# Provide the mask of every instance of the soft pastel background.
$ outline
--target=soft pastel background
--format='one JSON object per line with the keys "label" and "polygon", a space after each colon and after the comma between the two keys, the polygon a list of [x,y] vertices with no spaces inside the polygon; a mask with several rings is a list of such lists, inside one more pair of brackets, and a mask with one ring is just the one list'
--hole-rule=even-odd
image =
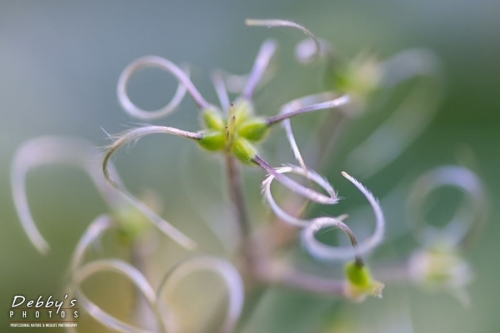
{"label": "soft pastel background", "polygon": [[[240,74],[248,71],[261,42],[269,35],[279,40],[280,46],[276,79],[257,95],[256,104],[259,112],[271,114],[292,97],[318,91],[318,67],[309,70],[295,64],[292,54],[293,46],[302,36],[296,31],[245,27],[243,19],[275,17],[296,20],[333,44],[349,56],[369,48],[384,57],[414,46],[430,48],[442,59],[448,83],[447,94],[436,118],[419,139],[394,164],[365,184],[381,198],[402,180],[410,181],[426,170],[443,164],[456,163],[456,148],[464,145],[470,148],[477,160],[478,171],[488,188],[492,208],[488,225],[479,242],[466,257],[475,269],[476,279],[469,289],[473,303],[467,309],[446,293],[429,294],[416,289],[388,285],[383,301],[371,299],[362,306],[285,290],[272,290],[265,295],[262,305],[249,320],[243,332],[354,332],[364,327],[364,332],[411,332],[410,321],[414,332],[500,332],[500,300],[498,255],[500,184],[499,170],[500,118],[499,108],[500,66],[500,2],[488,0],[468,1],[445,0],[403,1],[388,0],[290,1],[87,1],[3,1],[0,5],[0,330],[8,333],[8,308],[14,294],[24,294],[30,298],[60,293],[64,280],[64,271],[73,247],[89,222],[106,209],[94,188],[81,172],[66,167],[44,167],[28,176],[29,199],[36,221],[53,248],[45,258],[36,252],[21,229],[12,204],[9,179],[10,162],[16,148],[27,139],[47,134],[69,135],[89,139],[98,147],[108,143],[101,127],[113,134],[130,126],[133,121],[122,112],[117,102],[115,89],[120,70],[137,57],[152,54],[166,57],[177,63],[188,62],[193,68],[193,80],[207,98],[215,101],[215,94],[210,86],[209,75],[212,68],[223,68]],[[203,158],[191,143],[156,137],[142,141],[128,153],[119,154],[117,165],[128,186],[135,192],[151,187],[165,199],[165,216],[201,243],[208,252],[218,254],[222,252],[203,220],[204,215],[220,212],[220,184],[216,158]],[[131,96],[142,106],[152,108],[159,107],[170,98],[175,86],[171,76],[147,70],[131,82]],[[130,301],[129,284],[114,275],[109,277],[116,280],[98,279],[89,287],[92,295],[114,313],[125,317]],[[184,102],[179,113],[157,123],[170,124],[192,130],[198,129],[198,118],[193,102]],[[262,173],[244,169],[248,176],[247,189],[256,218],[264,214],[258,194]],[[180,306],[211,306],[201,285],[198,296],[192,294],[178,295]],[[196,172],[201,167],[191,162],[208,164],[213,180],[197,179]],[[84,318],[81,322],[82,331],[95,332],[103,328]],[[327,174],[335,185],[342,165],[332,165]],[[268,156],[275,162],[292,162],[278,159],[275,149],[281,144],[269,144]],[[308,120],[299,131],[303,139],[314,122]],[[283,132],[277,129],[270,139],[283,144]],[[194,202],[185,193],[197,191]],[[125,249],[114,248],[119,255],[127,256]],[[407,245],[397,243],[395,249],[406,249]],[[405,223],[402,218],[389,223]]]}

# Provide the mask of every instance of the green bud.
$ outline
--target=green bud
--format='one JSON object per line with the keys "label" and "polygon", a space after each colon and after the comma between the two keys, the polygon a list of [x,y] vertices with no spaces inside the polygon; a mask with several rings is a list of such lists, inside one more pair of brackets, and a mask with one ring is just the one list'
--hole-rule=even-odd
{"label": "green bud", "polygon": [[344,292],[346,297],[354,301],[363,301],[368,296],[374,296],[380,298],[382,297],[382,291],[384,287],[384,284],[373,279],[369,270],[365,265],[361,266],[353,262],[345,264],[346,286]]}
{"label": "green bud", "polygon": [[237,127],[239,126],[251,118],[254,113],[253,104],[252,106],[251,102],[245,99],[238,99],[234,105],[235,126]]}
{"label": "green bud", "polygon": [[219,131],[209,130],[211,131],[206,131],[202,133],[202,138],[197,142],[199,143],[201,147],[210,151],[217,151],[223,149],[225,145],[225,136],[224,131]]}
{"label": "green bud", "polygon": [[252,164],[252,160],[256,155],[256,151],[252,144],[247,140],[245,138],[239,137],[233,142],[233,143],[231,147],[231,151],[238,160],[245,164]]}
{"label": "green bud", "polygon": [[118,241],[122,244],[127,246],[133,244],[137,237],[148,227],[148,223],[146,218],[141,212],[134,208],[127,205],[114,214],[115,218],[118,222],[118,231],[117,235]]}
{"label": "green bud", "polygon": [[212,107],[203,110],[202,114],[202,118],[203,122],[207,129],[218,130],[222,130],[225,126],[224,121],[220,112],[216,109]]}
{"label": "green bud", "polygon": [[323,75],[324,75],[323,81],[326,89],[336,91],[344,91],[346,84],[347,80],[346,76],[346,68],[347,66],[345,61],[336,55],[330,55],[327,59],[326,63],[326,67]]}
{"label": "green bud", "polygon": [[345,272],[346,276],[350,283],[358,287],[362,288],[366,288],[372,282],[372,278],[370,272],[366,266],[360,266],[354,262],[350,262],[345,265]]}
{"label": "green bud", "polygon": [[268,126],[263,118],[255,118],[240,125],[237,131],[238,135],[245,138],[250,141],[254,142],[262,140],[268,132]]}

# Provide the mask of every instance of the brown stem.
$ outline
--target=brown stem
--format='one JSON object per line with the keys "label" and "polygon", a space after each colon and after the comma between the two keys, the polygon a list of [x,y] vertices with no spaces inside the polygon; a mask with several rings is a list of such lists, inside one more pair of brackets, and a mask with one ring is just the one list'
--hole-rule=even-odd
{"label": "brown stem", "polygon": [[250,230],[250,225],[243,193],[243,189],[239,172],[238,165],[235,158],[228,153],[225,155],[226,169],[228,181],[230,198],[233,205],[234,211],[238,225],[239,232],[242,242],[249,238]]}

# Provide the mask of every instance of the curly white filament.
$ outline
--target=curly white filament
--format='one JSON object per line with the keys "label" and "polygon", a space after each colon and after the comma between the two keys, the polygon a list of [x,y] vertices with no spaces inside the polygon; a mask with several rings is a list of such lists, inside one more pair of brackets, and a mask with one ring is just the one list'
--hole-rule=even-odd
{"label": "curly white filament", "polygon": [[[160,109],[153,111],[147,111],[140,108],[131,101],[127,92],[127,85],[132,75],[136,72],[144,68],[151,67],[159,68],[168,72],[172,72],[170,67],[166,67],[164,63],[159,61],[152,61],[152,56],[138,59],[127,66],[121,74],[118,81],[117,92],[118,100],[123,109],[130,115],[136,118],[144,120],[154,120],[165,116],[173,112],[182,101],[187,91],[188,90],[180,78],[178,84],[175,94],[169,103]],[[189,73],[186,69],[185,77],[189,78]]]}
{"label": "curly white filament", "polygon": [[119,260],[109,259],[111,260],[100,260],[91,262],[84,265],[75,272],[72,287],[74,290],[80,306],[96,320],[108,328],[118,332],[127,333],[155,333],[155,332],[135,327],[116,318],[105,311],[85,296],[80,286],[87,278],[97,273],[109,271],[118,273],[128,278],[138,289],[142,294],[150,306],[160,324],[163,324],[156,309],[156,295],[153,289],[141,272],[126,262]]}
{"label": "curly white filament", "polygon": [[223,73],[218,70],[213,72],[212,77],[212,81],[222,109],[226,114],[229,112],[230,105],[230,101],[227,90],[226,85],[224,81]]}
{"label": "curly white filament", "polygon": [[[273,197],[271,190],[271,184],[275,177],[273,174],[269,174],[262,184],[262,188],[264,196],[274,214],[283,221],[292,225],[300,227],[305,227],[315,220],[313,219],[300,219],[285,212],[276,202]],[[332,204],[338,203],[338,197],[334,190],[328,182],[318,174],[315,172],[310,170],[306,172],[305,170],[296,166],[290,165],[285,167],[275,168],[276,172],[280,174],[287,173],[293,173],[304,176],[308,176],[310,180],[311,180],[317,184],[323,189],[332,197],[337,198]]]}
{"label": "curly white filament", "polygon": [[327,109],[331,109],[339,107],[347,104],[350,100],[350,96],[345,94],[340,96],[333,99],[318,103],[305,106],[298,109],[292,109],[291,106],[287,106],[291,103],[297,105],[300,103],[304,104],[304,102],[308,100],[305,98],[321,98],[324,96],[328,96],[329,92],[324,94],[321,94],[309,96],[304,97],[302,103],[301,101],[302,99],[295,100],[284,105],[281,110],[277,115],[268,117],[266,121],[268,125],[273,125],[282,121],[293,117],[301,114]]}
{"label": "curly white filament", "polygon": [[[44,136],[27,141],[17,150],[13,159],[11,167],[11,182],[14,204],[22,226],[30,241],[40,253],[45,254],[49,251],[49,245],[39,231],[35,223],[31,214],[27,198],[26,187],[26,174],[35,168],[43,165],[60,164],[70,165],[85,171],[108,204],[115,205],[121,199],[117,192],[107,184],[101,173],[96,172],[97,163],[95,163],[99,153],[91,144],[83,140],[68,137],[48,136]],[[110,165],[110,172],[116,174],[113,167]]]}
{"label": "curly white filament", "polygon": [[[187,73],[167,59],[156,56],[145,56],[134,61],[126,67],[120,76],[117,87],[117,91],[119,102],[126,112],[135,117],[142,119],[156,119],[164,116],[172,112],[178,105],[181,101],[187,90],[199,108],[206,109],[209,105],[191,81]],[[129,99],[127,92],[127,85],[130,78],[136,71],[146,67],[156,67],[172,74],[179,81],[179,85],[175,94],[171,102],[164,107],[156,111],[151,112],[140,109]]]}
{"label": "curly white filament", "polygon": [[[436,240],[446,240],[453,245],[459,245],[472,232],[473,228],[478,226],[484,222],[487,210],[487,203],[485,190],[482,183],[475,173],[468,169],[458,166],[444,166],[430,170],[417,179],[411,189],[408,197],[409,215],[409,220],[416,224],[417,238],[424,244],[431,243]],[[466,203],[462,203],[451,220],[442,228],[433,227],[425,223],[425,219],[422,215],[422,205],[427,196],[432,192],[444,186],[451,186],[463,191],[467,198]]]}
{"label": "curly white filament", "polygon": [[[318,57],[317,51],[317,47],[315,41],[311,39],[304,39],[296,45],[295,50],[295,56],[298,62],[305,65],[313,63]],[[330,44],[325,40],[318,38],[317,39],[320,47],[319,52],[319,56],[324,56],[332,52],[332,48]]]}
{"label": "curly white filament", "polygon": [[179,244],[188,249],[195,249],[196,243],[186,236],[157,214],[130,193],[121,182],[112,179],[108,169],[110,159],[114,152],[122,146],[130,142],[151,134],[167,134],[196,140],[201,138],[201,134],[189,132],[170,127],[160,126],[144,126],[127,131],[118,136],[116,141],[111,144],[107,149],[104,156],[102,164],[102,169],[105,179],[123,195],[129,202],[135,206],[152,222],[163,232]]}
{"label": "curly white filament", "polygon": [[330,186],[331,191],[326,192],[329,195],[325,195],[319,192],[312,189],[306,187],[285,176],[272,167],[263,160],[259,156],[255,156],[253,160],[255,164],[256,164],[260,167],[270,175],[271,175],[284,186],[295,193],[299,194],[315,202],[322,204],[334,204],[338,201],[338,197]]}
{"label": "curly white filament", "polygon": [[384,71],[383,84],[389,89],[402,82],[411,79],[417,80],[410,92],[385,121],[347,156],[346,168],[364,176],[365,178],[373,176],[392,162],[422,133],[435,115],[444,90],[444,83],[440,74],[438,60],[428,51],[417,49],[397,54],[381,65]]}
{"label": "curly white filament", "polygon": [[251,100],[254,92],[256,88],[261,81],[272,57],[276,51],[277,45],[274,40],[266,40],[261,46],[256,58],[253,66],[242,92],[242,96],[248,100]]}
{"label": "curly white filament", "polygon": [[110,229],[113,225],[112,218],[108,215],[104,214],[97,217],[87,228],[84,233],[79,240],[76,247],[71,259],[70,270],[69,274],[73,274],[81,265],[84,259],[86,252],[91,245],[98,240],[99,240],[106,230]]}
{"label": "curly white filament", "polygon": [[441,69],[441,65],[439,60],[435,54],[430,50],[419,48],[414,48],[397,53],[382,64],[383,72],[382,84],[387,87],[393,87],[403,82],[416,76],[423,76],[440,74]]}
{"label": "curly white filament", "polygon": [[282,124],[286,132],[286,135],[295,158],[300,165],[304,170],[308,170],[304,160],[296,142],[291,126],[289,117],[300,114],[330,108],[334,108],[342,106],[348,103],[349,99],[348,95],[343,95],[336,98],[333,93],[326,92],[314,95],[306,96],[289,102],[282,106],[280,112],[276,116],[268,118],[268,123],[271,124],[283,120]]}
{"label": "curly white filament", "polygon": [[[221,73],[228,92],[236,94],[241,94],[249,78],[250,74],[236,74],[221,70]],[[271,63],[263,74],[263,75],[256,88],[257,89],[261,88],[271,80],[274,76],[276,71],[275,67],[273,67]]]}
{"label": "curly white filament", "polygon": [[304,229],[301,235],[302,243],[308,252],[314,257],[323,260],[349,260],[354,256],[361,256],[377,247],[381,243],[383,239],[385,228],[385,220],[380,205],[371,192],[355,179],[343,171],[342,175],[355,185],[358,189],[366,198],[371,206],[375,216],[375,229],[372,235],[360,242],[354,247],[337,247],[329,246],[318,241],[315,236],[317,232],[326,228],[331,227],[339,228],[346,232],[346,226],[339,218],[325,217],[317,218]]}
{"label": "curly white filament", "polygon": [[[236,325],[242,311],[244,302],[244,290],[242,278],[235,267],[227,261],[214,257],[194,257],[178,265],[165,275],[157,291],[157,300],[159,309],[165,309],[161,296],[164,291],[168,294],[172,292],[181,280],[192,273],[198,271],[212,271],[220,275],[226,285],[228,294],[228,305],[226,315],[220,332],[224,333],[228,333],[232,332]],[[176,332],[175,327],[168,327],[170,332]]]}
{"label": "curly white filament", "polygon": [[310,37],[314,44],[315,48],[314,56],[312,62],[319,58],[321,52],[321,48],[320,43],[316,36],[310,31],[306,28],[294,22],[286,20],[276,19],[266,19],[262,20],[248,19],[244,23],[249,26],[265,26],[270,28],[273,27],[288,27],[297,29],[301,31]]}

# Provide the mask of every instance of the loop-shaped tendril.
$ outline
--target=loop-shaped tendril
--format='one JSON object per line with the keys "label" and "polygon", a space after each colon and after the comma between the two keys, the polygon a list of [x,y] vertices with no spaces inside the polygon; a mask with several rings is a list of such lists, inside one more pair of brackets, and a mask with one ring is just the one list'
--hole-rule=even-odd
{"label": "loop-shaped tendril", "polygon": [[435,115],[444,90],[444,81],[441,74],[438,59],[429,51],[421,49],[413,49],[397,54],[382,64],[383,73],[382,84],[386,89],[391,89],[395,86],[410,79],[418,79],[408,94],[385,121],[363,141],[354,148],[347,156],[346,168],[362,175],[366,178],[373,176],[392,162],[422,133]]}
{"label": "loop-shaped tendril", "polygon": [[[304,229],[301,235],[302,243],[308,252],[314,257],[323,260],[349,260],[353,256],[360,257],[375,248],[382,242],[385,229],[385,221],[382,210],[377,200],[369,190],[351,176],[344,172],[341,174],[350,181],[365,196],[373,210],[375,218],[375,228],[373,234],[364,240],[356,244],[353,241],[350,235],[350,230],[339,218],[325,217],[316,218]],[[324,244],[317,240],[315,236],[319,231],[329,227],[333,227],[338,228],[347,233],[353,244],[353,248],[347,247],[335,247]]]}
{"label": "loop-shaped tendril", "polygon": [[152,134],[167,134],[195,140],[199,140],[203,137],[200,133],[196,133],[185,131],[175,128],[163,126],[154,126],[150,125],[137,128],[127,131],[117,136],[115,141],[108,147],[105,153],[102,164],[102,169],[105,179],[114,187],[131,203],[136,207],[152,222],[164,233],[178,243],[188,249],[195,249],[196,243],[182,233],[168,222],[162,218],[130,193],[121,182],[113,179],[110,174],[108,167],[111,157],[115,151],[125,144],[138,140],[143,137]]}
{"label": "loop-shaped tendril", "polygon": [[314,62],[320,57],[321,51],[321,46],[320,42],[316,36],[312,32],[306,28],[294,22],[286,20],[276,19],[266,19],[262,20],[248,19],[244,23],[249,26],[265,26],[270,28],[275,27],[288,27],[300,30],[307,35],[311,39],[314,44],[315,48],[314,55],[310,62]]}
{"label": "loop-shaped tendril", "polygon": [[[308,188],[296,182],[295,181],[279,172],[274,168],[257,155],[253,158],[253,162],[260,167],[270,175],[277,180],[284,186],[295,193],[296,193],[317,203],[324,204],[334,204],[338,202],[338,197],[330,186],[325,188],[328,195],[323,194],[310,188]],[[325,183],[327,182],[323,180]]]}
{"label": "loop-shaped tendril", "polygon": [[350,99],[348,95],[342,95],[337,97],[332,93],[326,92],[318,94],[307,96],[291,101],[283,105],[280,111],[276,116],[272,116],[267,119],[267,124],[272,125],[281,121],[286,133],[287,138],[289,142],[295,158],[302,168],[307,172],[307,167],[297,144],[291,127],[290,118],[297,115],[327,109],[332,109],[340,107],[347,104]]}
{"label": "loop-shaped tendril", "polygon": [[90,277],[98,273],[109,271],[118,273],[124,276],[133,283],[145,298],[163,331],[163,322],[157,310],[156,301],[156,296],[155,291],[141,272],[129,264],[121,260],[111,259],[93,261],[84,265],[75,272],[73,279],[72,289],[81,307],[96,320],[106,327],[115,331],[125,333],[157,333],[152,331],[136,327],[122,321],[111,315],[89,299],[83,292],[80,287],[83,282]]}
{"label": "loop-shaped tendril", "polygon": [[254,92],[260,82],[263,78],[270,61],[276,50],[277,46],[276,42],[270,39],[263,42],[256,57],[251,71],[249,74],[248,78],[242,91],[242,97],[248,100],[251,100]]}
{"label": "loop-shaped tendril", "polygon": [[[134,61],[127,66],[121,74],[118,82],[117,93],[119,102],[125,111],[130,115],[139,119],[148,120],[156,119],[167,115],[173,111],[179,105],[187,91],[201,110],[209,107],[209,103],[204,98],[191,81],[188,74],[176,65],[167,59],[156,56],[145,56]],[[155,111],[145,111],[136,106],[130,99],[127,93],[127,85],[132,75],[140,69],[147,67],[156,67],[172,74],[178,81],[178,87],[174,96],[170,102],[164,107]]]}
{"label": "loop-shaped tendril", "polygon": [[100,239],[104,232],[113,227],[114,224],[111,217],[107,213],[99,216],[93,221],[89,225],[82,236],[80,238],[75,249],[71,259],[70,270],[69,274],[71,275],[75,273],[76,271],[81,265],[84,259],[86,253],[90,246]]}
{"label": "loop-shaped tendril", "polygon": [[[484,186],[476,174],[467,168],[449,165],[430,170],[418,178],[414,183],[410,191],[408,198],[408,204],[409,220],[414,223],[417,238],[423,244],[431,243],[436,240],[449,242],[453,246],[459,246],[463,245],[465,241],[473,232],[475,228],[479,228],[484,222],[487,214],[487,201]],[[455,187],[466,195],[466,199],[462,203],[457,209],[455,214],[445,226],[440,228],[434,227],[425,223],[425,219],[422,212],[422,206],[427,196],[434,191],[445,186]]]}
{"label": "loop-shaped tendril", "polygon": [[226,85],[222,71],[218,70],[217,70],[212,73],[212,81],[222,109],[226,114],[229,112],[230,105],[230,101],[227,90]]}
{"label": "loop-shaped tendril", "polygon": [[312,63],[319,57],[317,56],[324,57],[333,52],[332,48],[329,42],[321,38],[317,38],[319,46],[319,54],[318,56],[317,46],[315,40],[311,39],[305,39],[301,41],[296,45],[295,50],[295,56],[297,61],[302,64],[307,65]]}
{"label": "loop-shaped tendril", "polygon": [[[107,184],[101,173],[98,172],[95,167],[95,161],[99,153],[91,144],[85,141],[69,137],[47,136],[43,136],[25,142],[16,152],[11,165],[11,182],[14,204],[22,226],[30,241],[40,253],[45,254],[49,251],[49,245],[38,229],[31,214],[28,202],[26,190],[26,177],[29,171],[42,165],[61,164],[69,165],[83,170],[91,179],[101,195],[108,204],[112,205],[117,205],[121,198],[115,190]],[[116,174],[114,167],[110,165],[110,173]]]}
{"label": "loop-shaped tendril", "polygon": [[[275,177],[273,174],[269,174],[262,184],[262,190],[265,199],[276,216],[285,222],[298,227],[306,227],[315,220],[313,219],[300,219],[285,212],[275,201],[271,192],[271,184]],[[286,173],[292,173],[307,177],[328,193],[331,197],[337,199],[330,204],[338,203],[338,197],[331,185],[327,181],[314,171],[308,170],[307,175],[305,170],[296,166],[289,165],[275,169],[277,173],[281,174]]]}
{"label": "loop-shaped tendril", "polygon": [[[198,271],[212,271],[220,275],[226,285],[228,293],[228,305],[226,315],[220,332],[224,333],[228,333],[232,332],[237,323],[243,308],[244,300],[244,290],[242,278],[235,267],[227,261],[216,257],[205,256],[203,257],[194,257],[187,260],[174,267],[172,270],[165,275],[156,293],[157,299],[157,306],[160,311],[165,308],[161,296],[164,291],[168,293],[172,292],[181,280],[192,273]],[[176,332],[175,327],[168,327],[169,332]]]}
{"label": "loop-shaped tendril", "polygon": [[[225,71],[220,70],[222,77],[228,91],[228,92],[236,94],[241,94],[249,78],[250,73],[246,74],[238,74],[232,73]],[[261,88],[266,84],[274,77],[275,73],[275,69],[273,66],[269,66],[267,70],[263,74],[262,78],[256,88],[257,89]]]}

